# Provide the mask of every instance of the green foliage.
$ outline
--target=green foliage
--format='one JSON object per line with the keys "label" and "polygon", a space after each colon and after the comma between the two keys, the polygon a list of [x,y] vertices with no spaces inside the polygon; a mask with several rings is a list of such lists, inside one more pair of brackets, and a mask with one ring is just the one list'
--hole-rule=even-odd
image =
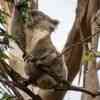
{"label": "green foliage", "polygon": [[100,52],[98,51],[94,53],[95,52],[90,51],[86,51],[83,55],[82,59],[82,63],[85,63],[93,60],[94,59],[96,58],[94,57],[100,57]]}
{"label": "green foliage", "polygon": [[83,55],[82,59],[82,63],[85,63],[93,60],[94,58],[95,60],[95,56],[93,52],[91,51],[86,51]]}
{"label": "green foliage", "polygon": [[2,24],[6,24],[6,19],[5,21],[6,17],[3,13],[0,12],[0,23]]}
{"label": "green foliage", "polygon": [[25,24],[31,25],[32,21],[31,15],[30,12],[31,8],[29,2],[31,0],[21,0],[19,4],[18,9],[20,11],[20,15],[19,15],[18,19],[21,23],[22,20]]}
{"label": "green foliage", "polygon": [[5,92],[0,100],[13,100],[11,96],[6,93]]}
{"label": "green foliage", "polygon": [[0,48],[0,60],[8,59],[8,57]]}
{"label": "green foliage", "polygon": [[24,21],[24,23],[29,16],[28,15],[28,0],[21,0],[19,6],[20,15]]}

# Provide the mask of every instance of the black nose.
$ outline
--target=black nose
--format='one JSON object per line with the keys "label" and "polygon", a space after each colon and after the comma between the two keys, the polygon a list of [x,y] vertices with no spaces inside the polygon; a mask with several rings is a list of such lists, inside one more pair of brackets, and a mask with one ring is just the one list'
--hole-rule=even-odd
{"label": "black nose", "polygon": [[56,27],[59,23],[59,21],[57,20],[53,20],[53,23]]}

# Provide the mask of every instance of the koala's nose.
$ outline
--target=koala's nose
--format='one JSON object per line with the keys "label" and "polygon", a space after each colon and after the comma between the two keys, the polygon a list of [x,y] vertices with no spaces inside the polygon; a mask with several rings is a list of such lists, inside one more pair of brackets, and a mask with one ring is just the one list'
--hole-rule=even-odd
{"label": "koala's nose", "polygon": [[50,27],[50,32],[53,32],[54,31],[54,27]]}

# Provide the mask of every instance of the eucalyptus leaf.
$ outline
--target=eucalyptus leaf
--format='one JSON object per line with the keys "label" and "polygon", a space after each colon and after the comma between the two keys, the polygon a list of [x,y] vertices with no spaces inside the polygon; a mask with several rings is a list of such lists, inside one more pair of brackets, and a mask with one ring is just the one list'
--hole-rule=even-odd
{"label": "eucalyptus leaf", "polygon": [[0,23],[2,24],[6,24],[6,19],[5,21],[6,17],[3,13],[0,12]]}
{"label": "eucalyptus leaf", "polygon": [[95,60],[95,56],[93,52],[91,51],[86,51],[83,55],[82,59],[82,63],[85,63],[93,60],[94,58]]}
{"label": "eucalyptus leaf", "polygon": [[0,48],[0,59],[8,59],[9,58]]}

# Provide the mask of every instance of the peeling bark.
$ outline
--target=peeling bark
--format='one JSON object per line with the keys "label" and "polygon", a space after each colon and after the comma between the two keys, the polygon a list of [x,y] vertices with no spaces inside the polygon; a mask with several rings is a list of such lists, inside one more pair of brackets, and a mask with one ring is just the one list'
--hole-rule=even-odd
{"label": "peeling bark", "polygon": [[[74,42],[74,44],[80,41],[81,40],[81,36],[83,36],[83,39],[86,38],[91,35],[91,20],[94,15],[100,7],[100,1],[98,0],[78,0],[78,5],[76,9],[76,14],[75,21],[69,35],[68,40],[66,43],[65,48],[67,48],[67,46],[73,44]],[[67,54],[67,51],[65,54],[65,61],[67,65],[69,70],[69,74],[68,78],[70,82],[72,82],[76,75],[79,70],[81,61],[82,54],[83,50],[82,45],[77,46],[71,48],[71,53]],[[91,42],[91,39],[90,39],[86,42]]]}
{"label": "peeling bark", "polygon": [[[87,68],[88,68],[87,72],[86,73],[85,88],[86,88],[92,92],[96,92],[98,89],[99,83],[98,82],[97,71],[96,60],[96,56],[95,59],[90,61],[88,64]],[[99,22],[100,24],[100,19],[99,21],[100,17],[100,10],[96,11],[98,12],[93,16],[91,23],[91,30],[92,34],[100,33],[99,24],[100,26]],[[93,51],[94,52],[98,51],[97,50],[98,42],[98,38],[99,34],[96,35],[96,36],[92,38],[92,42],[91,47],[94,48]],[[84,94],[82,96],[82,100],[99,100],[100,98],[99,96],[94,98],[88,95]]]}

